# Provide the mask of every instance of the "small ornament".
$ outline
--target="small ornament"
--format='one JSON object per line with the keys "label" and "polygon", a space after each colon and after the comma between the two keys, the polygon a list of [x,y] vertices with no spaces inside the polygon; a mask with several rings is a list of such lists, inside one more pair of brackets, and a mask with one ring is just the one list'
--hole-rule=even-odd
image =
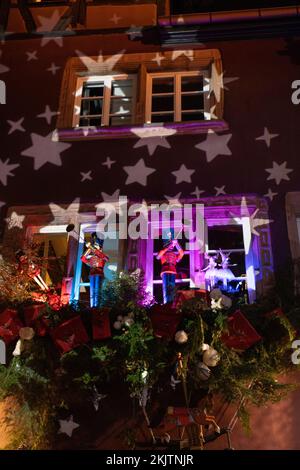
{"label": "small ornament", "polygon": [[134,324],[134,320],[128,316],[126,316],[125,318],[124,316],[123,322],[125,326],[129,327],[133,325]]}
{"label": "small ornament", "polygon": [[203,352],[203,361],[206,365],[210,367],[214,367],[217,366],[218,362],[220,361],[220,357],[218,352],[214,349],[212,347],[208,347],[210,348]]}
{"label": "small ornament", "polygon": [[175,335],[175,341],[179,344],[183,344],[187,342],[188,340],[188,336],[186,332],[182,330],[179,330]]}
{"label": "small ornament", "polygon": [[119,330],[122,328],[122,324],[121,321],[117,320],[118,321],[115,321],[113,325],[114,329]]}
{"label": "small ornament", "polygon": [[197,376],[200,380],[205,381],[209,379],[211,374],[211,371],[207,365],[203,362],[199,362],[197,365]]}
{"label": "small ornament", "polygon": [[118,315],[117,317],[117,321],[122,322],[123,320],[123,316],[122,315]]}
{"label": "small ornament", "polygon": [[208,344],[204,343],[202,345],[202,350],[203,352],[209,349],[210,347]]}
{"label": "small ornament", "polygon": [[16,357],[21,355],[25,348],[25,342],[28,341],[32,340],[35,334],[33,328],[29,327],[24,327],[20,328],[19,333],[20,338],[17,342],[16,346],[12,354]]}
{"label": "small ornament", "polygon": [[232,306],[232,302],[230,298],[222,293],[220,289],[216,288],[217,289],[213,289],[210,293],[211,303],[211,308],[214,310],[218,310],[226,308],[230,308]]}

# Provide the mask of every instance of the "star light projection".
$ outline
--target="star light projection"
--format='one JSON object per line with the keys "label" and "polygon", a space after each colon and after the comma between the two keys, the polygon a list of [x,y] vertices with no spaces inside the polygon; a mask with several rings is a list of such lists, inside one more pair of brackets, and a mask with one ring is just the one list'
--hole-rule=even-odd
{"label": "star light projection", "polygon": [[10,175],[11,177],[16,176],[11,172],[20,166],[19,164],[10,164],[9,162],[10,160],[8,159],[4,160],[0,159],[0,181],[5,187],[7,184],[7,180]]}
{"label": "star light projection", "polygon": [[229,142],[233,134],[220,135],[216,134],[212,129],[209,129],[207,135],[206,139],[195,146],[195,148],[205,152],[207,161],[209,163],[214,160],[217,156],[222,155],[232,155],[232,153],[228,146],[228,142]]}
{"label": "star light projection", "polygon": [[141,139],[134,145],[134,148],[138,148],[143,146],[147,146],[148,151],[151,157],[158,146],[164,147],[169,149],[172,147],[166,139],[166,137],[174,135],[177,131],[174,129],[169,129],[162,126],[153,126],[149,125],[142,128],[137,129],[133,129],[130,131]]}
{"label": "star light projection", "polygon": [[61,433],[63,433],[71,437],[75,429],[77,429],[80,425],[73,420],[73,415],[70,416],[70,417],[64,420],[59,420],[60,427],[58,432]]}
{"label": "star light projection", "polygon": [[28,148],[21,152],[21,155],[24,156],[29,157],[34,159],[34,170],[38,170],[47,163],[50,163],[54,165],[60,166],[62,165],[61,156],[60,154],[66,150],[71,147],[71,144],[62,142],[57,142],[57,136],[56,131],[54,131],[45,136],[39,135],[35,133],[31,133],[30,135],[32,142],[32,146]]}
{"label": "star light projection", "polygon": [[10,216],[11,217],[7,217],[5,220],[7,224],[8,230],[15,228],[23,229],[23,222],[25,218],[25,216],[23,215],[17,214],[17,212],[13,211]]}
{"label": "star light projection", "polygon": [[247,205],[246,199],[244,196],[241,201],[240,212],[240,216],[237,216],[231,212],[232,222],[243,226],[243,230],[245,251],[246,255],[249,253],[250,248],[252,239],[252,235],[259,236],[261,235],[255,228],[266,225],[271,223],[274,221],[267,218],[262,218],[256,217],[259,211],[259,208],[255,209],[251,215],[251,213]]}
{"label": "star light projection", "polygon": [[292,169],[286,168],[287,162],[285,161],[281,164],[276,163],[278,162],[273,161],[273,167],[265,170],[266,172],[270,173],[267,179],[268,180],[272,180],[273,178],[278,186],[283,180],[288,181],[290,180],[288,174],[292,172],[294,170]]}
{"label": "star light projection", "polygon": [[138,183],[142,185],[142,186],[146,186],[147,184],[147,180],[148,176],[155,172],[157,170],[155,168],[147,167],[145,164],[144,159],[140,159],[135,165],[131,166],[125,166],[123,167],[124,171],[128,174],[128,176],[125,183],[127,185],[134,183]]}

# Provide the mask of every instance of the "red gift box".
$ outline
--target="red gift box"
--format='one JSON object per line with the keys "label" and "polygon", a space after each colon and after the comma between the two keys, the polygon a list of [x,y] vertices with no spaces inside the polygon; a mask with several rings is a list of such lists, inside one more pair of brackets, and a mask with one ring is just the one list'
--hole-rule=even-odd
{"label": "red gift box", "polygon": [[32,327],[39,336],[45,336],[48,328],[47,319],[43,317],[43,313],[45,313],[45,306],[46,305],[42,304],[29,305],[31,306],[24,307],[24,318],[26,326]]}
{"label": "red gift box", "polygon": [[98,340],[106,339],[107,338],[111,337],[111,333],[109,313],[110,309],[106,308],[102,308],[104,309],[97,310],[93,310],[92,313],[92,323],[93,339]]}
{"label": "red gift box", "polygon": [[13,341],[19,336],[19,330],[24,326],[19,318],[16,310],[6,308],[0,315],[0,336],[6,344],[10,344]]}
{"label": "red gift box", "polygon": [[168,304],[164,305],[155,305],[150,309],[149,314],[153,329],[155,335],[159,337],[172,339],[177,331],[178,324],[181,322],[182,314],[178,312]]}
{"label": "red gift box", "polygon": [[228,332],[224,333],[221,338],[224,344],[228,347],[238,350],[243,351],[247,349],[254,344],[262,339],[261,337],[253,327],[242,313],[241,311],[236,311],[233,315],[228,318]]}
{"label": "red gift box", "polygon": [[65,353],[70,351],[80,345],[88,342],[89,338],[81,320],[79,315],[61,324],[52,330],[50,334],[56,346],[57,346],[61,353]]}

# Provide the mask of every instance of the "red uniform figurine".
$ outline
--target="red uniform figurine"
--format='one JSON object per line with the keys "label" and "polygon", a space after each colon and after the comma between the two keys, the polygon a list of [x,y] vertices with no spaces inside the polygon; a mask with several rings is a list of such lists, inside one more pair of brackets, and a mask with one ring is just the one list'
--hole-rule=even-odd
{"label": "red uniform figurine", "polygon": [[161,274],[163,285],[163,298],[164,304],[173,302],[175,294],[175,283],[177,271],[176,269],[176,265],[182,258],[184,254],[183,250],[176,239],[173,239],[173,235],[172,231],[168,231],[167,238],[164,244],[164,248],[158,253],[157,258],[161,260],[162,266]]}
{"label": "red uniform figurine", "polygon": [[103,240],[100,240],[94,231],[91,236],[91,242],[86,244],[87,249],[84,253],[81,258],[82,262],[90,267],[90,304],[91,308],[98,308],[100,305],[100,297],[101,283],[104,276],[104,267],[109,258],[102,250],[103,246]]}
{"label": "red uniform figurine", "polygon": [[40,274],[41,271],[39,267],[33,263],[33,261],[27,256],[23,250],[18,250],[16,253],[16,258],[18,262],[18,270],[21,274],[25,274],[30,278],[34,280],[43,291],[47,291],[50,289],[42,278]]}

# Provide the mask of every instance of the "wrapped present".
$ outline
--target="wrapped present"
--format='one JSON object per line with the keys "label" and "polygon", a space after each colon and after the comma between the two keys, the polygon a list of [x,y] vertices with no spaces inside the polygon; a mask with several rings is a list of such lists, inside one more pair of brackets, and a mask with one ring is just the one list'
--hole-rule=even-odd
{"label": "wrapped present", "polygon": [[168,417],[172,417],[177,426],[186,426],[193,422],[194,420],[190,411],[185,407],[175,407],[169,406],[167,412]]}
{"label": "wrapped present", "polygon": [[56,346],[57,346],[61,353],[65,353],[70,351],[80,345],[88,342],[89,338],[79,315],[65,322],[64,322],[52,330],[50,334]]}
{"label": "wrapped present", "polygon": [[93,309],[92,311],[91,324],[92,322],[93,339],[96,340],[102,340],[111,337],[110,319],[109,314],[110,309],[108,308],[103,308],[101,309]]}
{"label": "wrapped present", "polygon": [[173,339],[173,338],[183,315],[174,308],[168,304],[162,305],[155,304],[149,311],[149,315],[155,335],[158,337],[164,338]]}
{"label": "wrapped present", "polygon": [[261,337],[250,323],[242,313],[242,312],[238,310],[232,315],[228,319],[228,331],[222,335],[221,339],[226,346],[234,349],[239,351],[243,351],[247,349],[262,339]]}
{"label": "wrapped present", "polygon": [[207,307],[210,305],[210,301],[209,292],[204,289],[189,289],[187,290],[178,290],[177,293],[176,298],[174,302],[174,307],[179,308],[182,304],[184,302],[188,300],[196,298],[198,299],[202,299],[205,307]]}
{"label": "wrapped present", "polygon": [[6,343],[4,344],[9,344],[13,341],[19,337],[19,330],[24,326],[19,318],[16,310],[7,308],[0,315],[0,338]]}
{"label": "wrapped present", "polygon": [[45,304],[36,304],[28,306],[24,307],[24,318],[26,326],[33,327],[35,331],[38,336],[45,336],[47,332],[48,328],[48,324],[47,319],[42,316],[45,312]]}

